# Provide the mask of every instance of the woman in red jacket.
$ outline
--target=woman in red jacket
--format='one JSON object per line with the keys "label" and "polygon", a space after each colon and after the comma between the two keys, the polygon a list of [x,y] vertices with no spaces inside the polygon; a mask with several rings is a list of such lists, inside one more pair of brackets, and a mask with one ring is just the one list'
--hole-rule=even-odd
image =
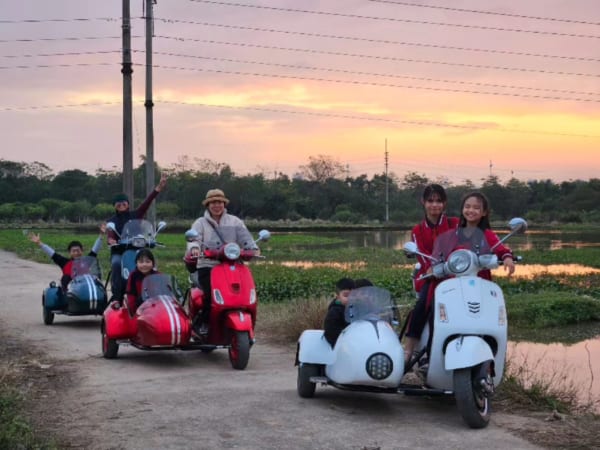
{"label": "woman in red jacket", "polygon": [[[425,215],[424,219],[412,228],[412,238],[421,252],[431,256],[436,237],[445,232],[458,226],[459,220],[455,217],[447,217],[446,213],[447,201],[447,196],[444,188],[438,184],[430,184],[424,188],[421,200]],[[417,256],[420,267],[415,276],[415,290],[418,295],[418,299],[410,315],[405,336],[405,360],[408,362],[418,343],[427,320],[429,309],[429,305],[427,301],[430,284],[430,279],[420,280],[419,277],[427,273],[431,265],[431,261],[421,256]]]}

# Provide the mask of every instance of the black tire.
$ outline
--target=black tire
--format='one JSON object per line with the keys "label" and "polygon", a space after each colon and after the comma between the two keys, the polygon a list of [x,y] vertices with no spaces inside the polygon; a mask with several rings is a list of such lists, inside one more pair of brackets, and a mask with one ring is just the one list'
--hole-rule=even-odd
{"label": "black tire", "polygon": [[210,354],[211,353],[214,351],[214,348],[202,348],[200,349],[202,353]]}
{"label": "black tire", "polygon": [[229,348],[229,358],[233,368],[239,370],[244,370],[248,364],[250,348],[250,341],[248,332],[235,331],[231,333],[231,344]]}
{"label": "black tire", "polygon": [[104,321],[102,321],[101,329],[102,339],[102,353],[104,358],[109,359],[113,359],[117,357],[118,352],[119,348],[119,344],[113,339],[109,339],[106,334],[105,325]]}
{"label": "black tire", "polygon": [[42,300],[42,306],[43,312],[42,310],[43,317],[43,321],[45,325],[49,325],[53,324],[55,314],[47,309],[45,306],[45,298],[43,295]]}
{"label": "black tire", "polygon": [[316,388],[316,384],[310,381],[310,377],[316,376],[320,376],[320,366],[313,364],[300,363],[298,367],[297,384],[297,391],[299,396],[305,398],[310,398],[314,396]]}
{"label": "black tire", "polygon": [[457,407],[463,419],[469,427],[478,429],[486,427],[489,423],[491,415],[489,398],[483,394],[483,390],[474,383],[471,367],[464,369],[455,370],[453,376],[453,384]]}

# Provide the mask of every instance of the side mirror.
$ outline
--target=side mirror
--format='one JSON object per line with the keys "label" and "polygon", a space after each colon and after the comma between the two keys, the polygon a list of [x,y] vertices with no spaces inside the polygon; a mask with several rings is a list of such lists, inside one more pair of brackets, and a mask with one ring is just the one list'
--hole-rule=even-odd
{"label": "side mirror", "polygon": [[106,228],[111,231],[115,233],[119,238],[121,237],[117,230],[116,231],[116,227],[115,223],[111,222],[107,222],[106,224]]}
{"label": "side mirror", "polygon": [[199,233],[194,229],[190,229],[185,232],[185,237],[186,241],[191,242],[197,241],[199,238]]}
{"label": "side mirror", "polygon": [[271,234],[268,230],[264,229],[262,230],[260,230],[258,236],[258,241],[267,241],[270,239],[271,235]]}
{"label": "side mirror", "polygon": [[157,234],[159,232],[166,227],[167,223],[164,221],[160,221],[158,224],[156,231]]}
{"label": "side mirror", "polygon": [[527,230],[528,226],[526,220],[522,218],[517,217],[512,219],[511,219],[508,224],[511,231],[515,233],[523,233]]}
{"label": "side mirror", "polygon": [[417,254],[418,252],[418,248],[415,242],[411,241],[407,242],[403,245],[403,248],[405,252],[408,256],[413,256]]}

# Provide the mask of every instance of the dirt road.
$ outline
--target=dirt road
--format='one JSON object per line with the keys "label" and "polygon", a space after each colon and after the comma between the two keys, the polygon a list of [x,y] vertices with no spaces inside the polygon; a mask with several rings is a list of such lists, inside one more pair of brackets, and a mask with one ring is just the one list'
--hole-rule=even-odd
{"label": "dirt road", "polygon": [[103,360],[100,350],[99,318],[57,316],[52,326],[43,325],[41,314],[41,292],[50,280],[58,280],[59,269],[55,266],[16,259],[13,254],[0,251],[0,280],[3,290],[0,306],[0,325],[5,333],[45,351],[43,363],[67,370],[68,377],[61,382],[64,389],[39,396],[40,408],[59,435],[74,448],[97,449],[368,449],[434,448],[455,449],[530,449],[539,448],[506,431],[505,427],[518,428],[521,418],[504,414],[494,414],[489,428],[482,430],[470,430],[463,423],[452,403],[438,399],[412,398],[402,396],[343,392],[330,387],[318,388],[314,399],[302,399],[297,396],[295,385],[294,349],[268,345],[258,341],[251,351],[250,363],[244,372],[231,369],[226,350],[206,355],[199,352],[145,352],[129,347],[121,347],[117,360]]}

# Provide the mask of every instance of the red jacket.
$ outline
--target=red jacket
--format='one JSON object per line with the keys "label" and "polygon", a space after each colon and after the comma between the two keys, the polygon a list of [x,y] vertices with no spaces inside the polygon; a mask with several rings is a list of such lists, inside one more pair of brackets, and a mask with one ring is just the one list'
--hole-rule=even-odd
{"label": "red jacket", "polygon": [[136,310],[142,302],[141,293],[142,295],[142,285],[144,278],[148,275],[160,273],[154,269],[147,274],[144,274],[137,269],[131,272],[127,282],[126,292],[127,296],[127,305],[132,316],[134,315]]}
{"label": "red jacket", "polygon": [[[429,222],[426,218],[421,222],[413,227],[412,232],[412,238],[421,252],[436,257],[432,254],[434,241],[439,235],[458,226],[459,219],[455,217],[448,217],[443,213],[436,225]],[[416,276],[415,285],[415,289],[418,293],[423,286],[425,280],[417,280],[421,275],[425,274],[431,265],[431,261],[420,256],[416,256],[421,266]]]}

